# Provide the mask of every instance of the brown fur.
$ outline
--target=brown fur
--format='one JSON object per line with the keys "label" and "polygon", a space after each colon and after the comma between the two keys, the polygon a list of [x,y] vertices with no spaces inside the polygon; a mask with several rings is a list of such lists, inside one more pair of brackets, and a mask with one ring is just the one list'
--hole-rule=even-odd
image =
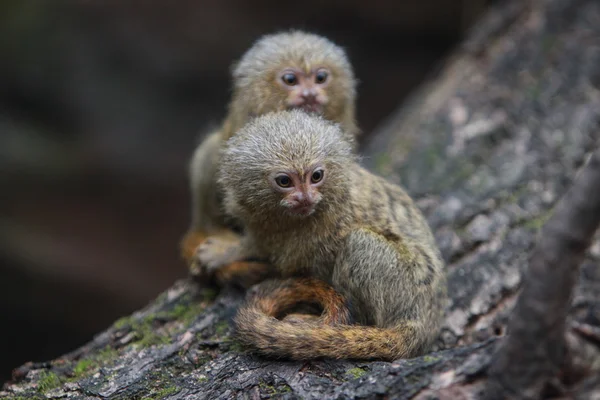
{"label": "brown fur", "polygon": [[[304,278],[292,278],[284,280],[269,280],[255,287],[246,306],[254,309],[268,316],[280,319],[285,318],[297,320],[301,319],[305,321],[317,322],[328,325],[345,324],[350,324],[352,319],[348,305],[344,297],[328,284],[318,279],[308,277]],[[317,305],[322,310],[320,317],[313,319],[311,315],[294,313],[301,304],[310,304]]]}
{"label": "brown fur", "polygon": [[214,278],[219,286],[229,284],[244,288],[247,288],[255,284],[263,281],[269,277],[276,276],[276,273],[269,263],[238,261],[227,265],[215,271]]}
{"label": "brown fur", "polygon": [[[216,269],[238,259],[254,258],[268,260],[283,277],[308,276],[325,282],[352,305],[352,318],[358,325],[336,324],[332,326],[276,319],[279,304],[286,308],[297,299],[320,295],[298,285],[293,291],[272,285],[238,311],[236,323],[240,339],[268,355],[305,359],[320,357],[371,359],[391,359],[416,356],[428,350],[439,332],[446,299],[446,282],[444,266],[431,231],[422,215],[402,188],[370,173],[356,163],[352,145],[338,126],[320,118],[296,111],[267,114],[252,121],[231,138],[223,152],[219,172],[219,184],[223,187],[227,212],[241,220],[247,232],[237,248],[228,250],[221,259],[213,252],[207,251],[202,259]],[[280,171],[312,171],[315,164],[324,167],[325,178],[318,188],[320,198],[313,213],[304,217],[287,213],[281,202],[282,194],[271,185],[268,177]]]}
{"label": "brown fur", "polygon": [[[221,195],[216,184],[217,163],[221,146],[253,117],[274,111],[283,110],[289,107],[286,103],[287,94],[276,81],[281,78],[277,75],[284,68],[293,67],[306,71],[320,67],[328,68],[331,75],[331,81],[325,89],[328,101],[323,110],[324,118],[341,123],[351,140],[359,133],[355,120],[355,80],[351,66],[343,50],[332,42],[321,36],[297,31],[293,31],[264,36],[255,43],[233,67],[233,92],[226,119],[219,130],[209,135],[195,151],[190,166],[190,179],[192,195],[192,223],[182,242],[182,255],[186,261],[193,264],[197,261],[195,256],[200,237],[219,236],[224,232],[229,231],[236,222],[228,219],[222,208]],[[192,272],[202,274],[205,272],[199,265],[191,265]]]}
{"label": "brown fur", "polygon": [[281,321],[269,316],[257,307],[245,307],[236,315],[236,321],[238,337],[244,342],[255,347],[263,354],[275,357],[283,357],[295,359],[309,359],[323,357],[342,359],[375,359],[390,360],[411,357],[421,353],[426,349],[419,345],[418,337],[422,332],[422,328],[406,323],[392,329],[385,329],[374,327],[354,325],[317,325],[309,323],[291,323],[287,321]]}
{"label": "brown fur", "polygon": [[191,260],[195,253],[199,245],[206,239],[206,235],[202,232],[198,231],[188,231],[180,243],[181,255],[185,260]]}

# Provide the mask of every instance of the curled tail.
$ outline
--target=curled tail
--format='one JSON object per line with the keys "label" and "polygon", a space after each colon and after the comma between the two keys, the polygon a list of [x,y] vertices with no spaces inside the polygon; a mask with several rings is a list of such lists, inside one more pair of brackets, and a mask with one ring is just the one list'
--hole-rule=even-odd
{"label": "curled tail", "polygon": [[[419,339],[420,335],[414,324],[408,322],[393,329],[345,324],[345,319],[341,318],[342,324],[336,323],[336,318],[331,319],[328,315],[331,311],[331,305],[338,303],[331,301],[337,293],[325,283],[315,279],[291,280],[284,281],[271,281],[260,286],[257,294],[245,305],[240,308],[235,319],[237,333],[240,340],[268,356],[283,357],[295,359],[311,359],[325,357],[339,359],[372,359],[391,360],[419,355],[423,348],[423,341]],[[318,323],[292,323],[275,317],[295,301],[317,300],[312,296],[325,293],[317,299],[323,305],[323,316]],[[290,285],[295,289],[290,291]]]}

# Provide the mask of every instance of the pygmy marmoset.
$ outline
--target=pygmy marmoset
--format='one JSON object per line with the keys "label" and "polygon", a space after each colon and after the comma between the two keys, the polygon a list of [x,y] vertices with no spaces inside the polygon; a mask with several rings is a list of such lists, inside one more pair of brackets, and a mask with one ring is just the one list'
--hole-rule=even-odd
{"label": "pygmy marmoset", "polygon": [[[235,320],[239,338],[264,354],[302,359],[321,357],[369,359],[393,359],[419,355],[429,349],[439,332],[446,301],[446,280],[443,262],[427,222],[403,189],[363,169],[357,162],[353,147],[340,126],[320,117],[294,110],[267,114],[251,121],[229,140],[221,155],[217,180],[223,191],[226,212],[243,222],[245,233],[239,245],[224,252],[204,244],[198,254],[201,264],[213,271],[239,260],[252,259],[267,260],[286,281],[266,281],[238,312]],[[349,305],[350,318],[341,313],[319,323],[279,320],[273,315],[298,300],[322,304],[325,311],[330,312],[327,301],[319,298],[319,291],[293,281],[300,280],[319,280],[331,286]]]}

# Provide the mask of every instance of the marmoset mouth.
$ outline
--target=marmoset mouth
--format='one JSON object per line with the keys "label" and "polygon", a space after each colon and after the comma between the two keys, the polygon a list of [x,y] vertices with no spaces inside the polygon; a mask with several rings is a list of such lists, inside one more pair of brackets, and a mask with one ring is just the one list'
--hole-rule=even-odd
{"label": "marmoset mouth", "polygon": [[310,113],[314,113],[321,114],[323,111],[323,105],[319,103],[306,103],[299,107],[301,108],[305,111]]}
{"label": "marmoset mouth", "polygon": [[324,108],[323,104],[316,102],[306,102],[302,104],[289,107],[291,109],[300,109],[308,113],[321,114],[323,113],[324,109]]}
{"label": "marmoset mouth", "polygon": [[289,211],[293,214],[300,216],[304,216],[303,217],[311,215],[314,211],[315,209],[315,205],[300,205],[302,206],[298,206],[290,208]]}

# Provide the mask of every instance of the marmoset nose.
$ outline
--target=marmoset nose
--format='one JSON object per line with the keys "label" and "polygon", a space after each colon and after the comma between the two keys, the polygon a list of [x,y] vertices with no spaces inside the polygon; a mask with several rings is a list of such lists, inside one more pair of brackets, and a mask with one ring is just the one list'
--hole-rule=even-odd
{"label": "marmoset nose", "polygon": [[306,192],[298,191],[294,194],[293,199],[295,201],[301,205],[310,205],[314,203],[314,197],[310,192]]}
{"label": "marmoset nose", "polygon": [[313,89],[304,89],[301,94],[301,96],[307,104],[308,103],[315,103],[316,101],[317,94],[315,90]]}

